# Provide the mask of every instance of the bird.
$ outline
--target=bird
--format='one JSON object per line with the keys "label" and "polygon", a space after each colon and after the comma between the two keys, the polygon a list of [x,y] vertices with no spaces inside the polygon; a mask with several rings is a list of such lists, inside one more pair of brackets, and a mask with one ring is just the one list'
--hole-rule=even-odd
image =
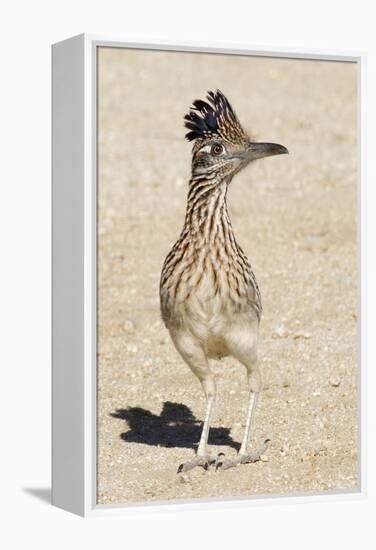
{"label": "bird", "polygon": [[[257,360],[259,328],[262,311],[260,290],[248,259],[236,240],[230,218],[227,203],[227,194],[234,176],[257,159],[288,153],[288,149],[281,144],[254,142],[243,128],[227,97],[218,89],[214,91],[208,91],[205,100],[195,100],[184,118],[187,141],[193,142],[192,153],[191,176],[189,180],[185,218],[180,236],[166,257],[162,268],[160,280],[160,302],[162,319],[179,354],[201,383],[206,399],[206,412],[197,449],[192,459],[180,464],[178,472],[186,472],[196,467],[226,469],[259,460],[266,450],[270,440],[265,440],[261,448],[251,451],[250,446],[251,429],[262,382]],[[209,362],[229,356],[233,357],[245,367],[247,376],[248,398],[244,436],[236,457],[228,460],[223,453],[213,457],[208,451],[208,437],[216,395],[216,381]]]}

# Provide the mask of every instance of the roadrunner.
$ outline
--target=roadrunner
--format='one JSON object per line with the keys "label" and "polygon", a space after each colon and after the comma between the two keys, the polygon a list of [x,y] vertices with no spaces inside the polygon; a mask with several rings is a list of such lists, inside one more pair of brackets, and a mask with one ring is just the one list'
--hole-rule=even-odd
{"label": "roadrunner", "polygon": [[[181,465],[177,472],[185,472],[197,466],[207,469],[209,465],[224,469],[237,465],[257,461],[266,450],[269,440],[265,441],[261,448],[251,452],[249,447],[251,426],[261,386],[261,377],[257,364],[258,332],[262,309],[260,293],[255,276],[245,255],[235,238],[228,212],[226,198],[229,185],[235,175],[253,161],[264,157],[288,153],[284,146],[272,143],[257,143],[252,141],[244,130],[227,98],[218,89],[217,92],[208,92],[207,101],[196,100],[185,118],[186,138],[194,143],[192,153],[192,171],[189,183],[185,221],[180,237],[166,257],[162,270],[160,284],[160,296],[162,317],[177,350],[201,383],[207,400],[207,408],[197,452],[193,459]],[[216,383],[207,360],[220,358],[231,355],[245,366],[248,380],[249,400],[244,437],[237,457],[233,460],[224,459],[223,452],[215,458],[208,455],[207,444],[212,412],[216,394]]]}

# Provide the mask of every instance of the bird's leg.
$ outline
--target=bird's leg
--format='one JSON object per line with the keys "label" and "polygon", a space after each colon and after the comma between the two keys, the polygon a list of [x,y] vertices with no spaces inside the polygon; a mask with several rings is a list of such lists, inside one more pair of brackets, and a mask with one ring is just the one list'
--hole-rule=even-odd
{"label": "bird's leg", "polygon": [[209,393],[207,397],[207,405],[205,419],[204,421],[197,453],[197,455],[206,456],[207,448],[207,444],[210,426],[210,422],[213,405],[214,399],[214,394]]}
{"label": "bird's leg", "polygon": [[211,417],[216,395],[216,386],[214,377],[210,369],[207,357],[203,349],[193,337],[187,331],[178,331],[170,333],[177,349],[180,353],[182,357],[200,381],[206,397],[207,403],[206,412],[200,439],[196,455],[193,459],[180,465],[177,473],[186,472],[198,466],[200,466],[206,469],[212,464],[216,463],[217,459],[209,456],[207,450],[207,444],[210,426]]}
{"label": "bird's leg", "polygon": [[254,451],[249,451],[249,445],[251,430],[252,422],[254,415],[256,409],[259,392],[255,392],[250,389],[249,399],[249,403],[246,422],[246,426],[242,443],[239,453],[240,463],[245,463],[258,461],[260,457],[266,451],[268,444],[270,440],[265,440],[263,445],[258,449]]}
{"label": "bird's leg", "polygon": [[224,460],[218,461],[216,466],[217,468],[226,469],[233,467],[239,464],[243,464],[255,462],[259,460],[262,454],[264,454],[268,446],[270,440],[265,440],[263,445],[259,448],[253,451],[250,451],[249,446],[252,423],[257,404],[261,382],[259,372],[248,372],[249,390],[249,400],[246,421],[246,426],[241,446],[238,454],[236,458],[232,460]]}
{"label": "bird's leg", "polygon": [[215,400],[216,390],[214,378],[210,373],[210,376],[206,377],[202,381],[203,388],[205,392],[207,400],[206,414],[196,455],[193,459],[180,465],[178,469],[178,473],[188,471],[197,466],[200,466],[208,470],[209,465],[215,462],[215,458],[210,457],[207,452],[207,444],[210,426],[212,411]]}
{"label": "bird's leg", "polygon": [[251,425],[254,414],[257,404],[259,393],[254,392],[250,390],[249,396],[248,413],[247,411],[246,425],[243,439],[241,447],[239,451],[239,455],[243,455],[247,454],[249,443],[251,429]]}
{"label": "bird's leg", "polygon": [[178,473],[188,471],[192,469],[197,466],[200,466],[207,470],[210,464],[216,461],[208,455],[207,450],[207,444],[210,426],[210,422],[215,396],[213,393],[208,393],[207,398],[207,402],[206,413],[198,448],[195,457],[191,460],[187,462],[180,465],[178,469]]}

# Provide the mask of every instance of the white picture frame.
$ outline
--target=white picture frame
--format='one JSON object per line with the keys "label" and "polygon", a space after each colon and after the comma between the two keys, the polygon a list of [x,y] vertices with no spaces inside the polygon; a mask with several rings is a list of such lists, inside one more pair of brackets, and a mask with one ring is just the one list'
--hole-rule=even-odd
{"label": "white picture frame", "polygon": [[[52,501],[54,505],[82,516],[106,514],[142,506],[169,507],[248,506],[272,501],[284,503],[295,501],[362,498],[366,495],[365,387],[366,371],[364,362],[365,340],[365,298],[364,241],[362,237],[365,225],[365,113],[364,108],[365,54],[321,51],[270,50],[249,45],[241,48],[222,44],[134,44],[115,39],[92,36],[83,34],[52,45],[52,235],[53,243],[52,266],[53,279],[52,288],[53,305],[52,316]],[[355,62],[358,67],[358,243],[359,262],[358,315],[359,353],[358,363],[359,485],[358,491],[275,496],[213,499],[206,501],[172,501],[161,503],[98,505],[96,501],[96,241],[96,62],[97,48],[101,46],[142,49],[198,52],[346,61]]]}

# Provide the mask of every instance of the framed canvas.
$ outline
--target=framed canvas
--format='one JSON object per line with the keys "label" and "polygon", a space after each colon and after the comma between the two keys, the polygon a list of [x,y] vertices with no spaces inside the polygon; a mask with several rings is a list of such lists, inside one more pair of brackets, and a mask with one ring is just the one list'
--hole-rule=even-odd
{"label": "framed canvas", "polygon": [[363,325],[365,307],[362,242],[364,192],[364,53],[259,50],[250,46],[127,43],[117,40],[81,35],[55,44],[52,49],[53,367],[52,495],[54,505],[84,516],[143,506],[195,507],[249,505],[268,498],[282,502],[309,499],[358,498],[365,494],[364,388],[365,380]]}

